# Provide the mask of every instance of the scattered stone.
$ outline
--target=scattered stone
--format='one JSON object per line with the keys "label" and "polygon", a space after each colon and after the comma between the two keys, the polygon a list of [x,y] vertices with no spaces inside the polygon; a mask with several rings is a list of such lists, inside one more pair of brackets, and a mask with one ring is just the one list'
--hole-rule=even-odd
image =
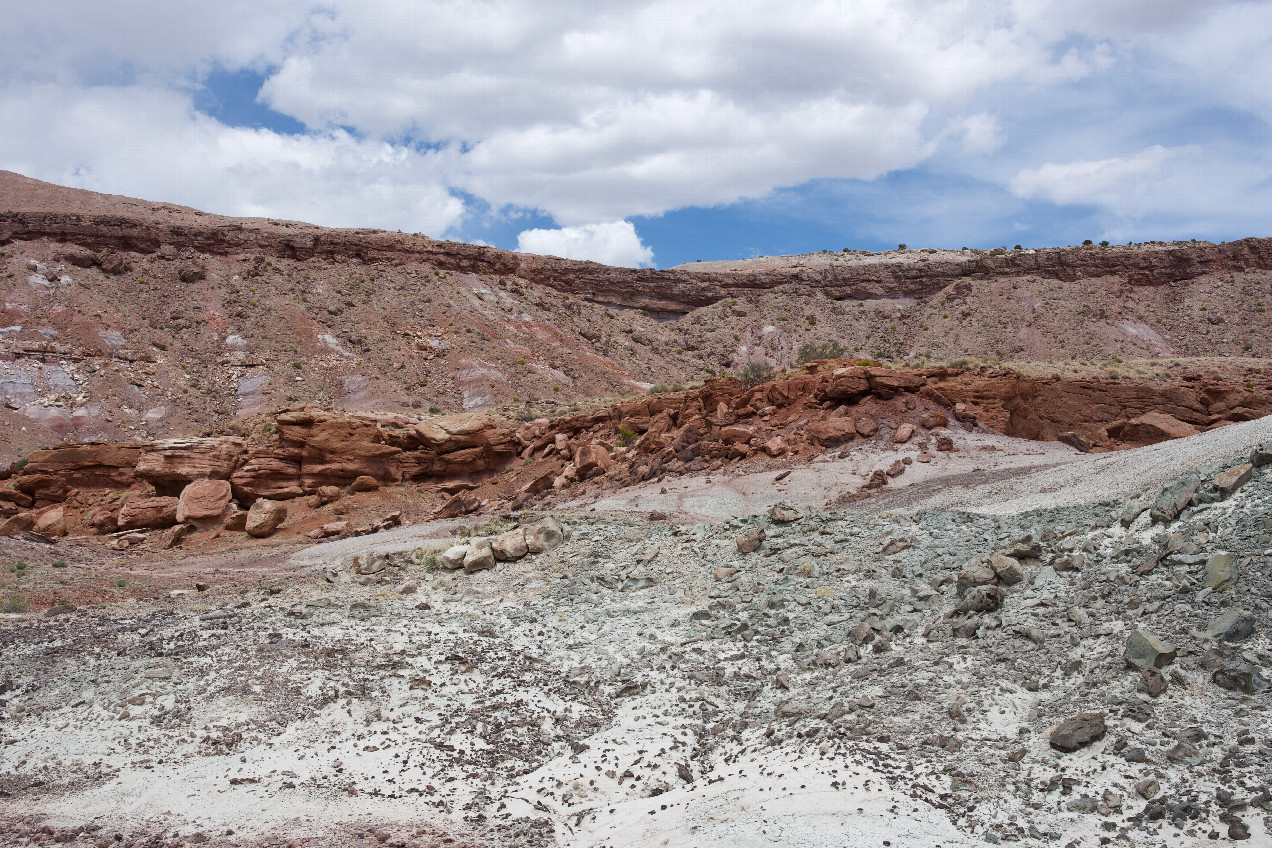
{"label": "scattered stone", "polygon": [[1212,481],[1215,488],[1226,494],[1232,494],[1251,480],[1253,468],[1252,463],[1244,463],[1232,467],[1221,472],[1214,477]]}
{"label": "scattered stone", "polygon": [[1160,790],[1160,784],[1155,778],[1147,778],[1137,782],[1134,786],[1136,793],[1145,800],[1150,800],[1156,796]]}
{"label": "scattered stone", "polygon": [[319,486],[314,496],[319,506],[325,505],[339,500],[341,496],[340,490],[337,486],[331,485]]}
{"label": "scattered stone", "polygon": [[1205,759],[1203,754],[1195,745],[1188,741],[1179,741],[1165,753],[1169,761],[1191,766],[1200,765]]}
{"label": "scattered stone", "polygon": [[997,579],[997,574],[989,564],[983,560],[976,560],[964,568],[958,575],[956,581],[956,590],[959,596],[965,595],[968,590],[976,586],[993,585]]}
{"label": "scattered stone", "polygon": [[873,436],[878,432],[879,426],[877,420],[867,417],[863,417],[855,420],[855,430],[861,437],[868,438]]}
{"label": "scattered stone", "polygon": [[759,549],[765,540],[766,536],[764,528],[758,526],[747,530],[736,538],[736,544],[738,552],[744,554],[749,554]]}
{"label": "scattered stone", "polygon": [[1168,523],[1174,520],[1189,503],[1200,487],[1202,481],[1197,474],[1190,474],[1165,487],[1158,496],[1151,508],[1150,515],[1153,522]]}
{"label": "scattered stone", "polygon": [[236,510],[231,512],[225,520],[223,527],[224,530],[234,532],[241,532],[245,530],[247,520],[248,512],[244,510]]}
{"label": "scattered stone", "polygon": [[1153,666],[1150,666],[1141,670],[1141,677],[1140,688],[1153,698],[1157,698],[1167,690],[1167,682],[1164,676],[1158,668]]}
{"label": "scattered stone", "polygon": [[1093,712],[1081,712],[1062,721],[1051,733],[1049,742],[1052,748],[1065,753],[1071,753],[1102,739],[1106,732],[1105,718],[1102,714]]}
{"label": "scattered stone", "polygon": [[249,535],[258,538],[268,537],[274,533],[287,517],[287,507],[282,503],[263,498],[255,501],[247,513],[244,528]]}
{"label": "scattered stone", "polygon": [[990,558],[990,565],[998,578],[1004,584],[1010,586],[1020,583],[1024,576],[1019,563],[1015,558],[999,553],[993,553]]}
{"label": "scattered stone", "polygon": [[196,528],[190,524],[182,523],[171,527],[159,534],[158,539],[160,550],[170,550],[180,546],[184,539],[194,532]]}
{"label": "scattered stone", "polygon": [[1238,659],[1229,661],[1212,673],[1212,681],[1222,688],[1247,694],[1252,694],[1269,689],[1272,685],[1261,673],[1259,668],[1249,663]]}
{"label": "scattered stone", "polygon": [[1236,578],[1232,553],[1222,552],[1212,556],[1207,562],[1204,582],[1204,586],[1215,591],[1225,591],[1231,589]]}
{"label": "scattered stone", "polygon": [[360,475],[354,479],[351,485],[352,492],[369,492],[376,491],[381,487],[379,481],[374,477],[367,475]]}
{"label": "scattered stone", "polygon": [[1161,639],[1149,631],[1140,628],[1135,630],[1128,636],[1125,647],[1124,656],[1127,663],[1140,670],[1151,668],[1163,669],[1177,657],[1177,651],[1174,645]]}
{"label": "scattered stone", "polygon": [[901,424],[895,432],[892,440],[894,444],[905,444],[911,439],[916,429],[913,424],[907,422]]}
{"label": "scattered stone", "polygon": [[1204,633],[1212,638],[1230,642],[1243,641],[1253,634],[1256,622],[1254,617],[1238,607],[1225,612],[1210,622]]}
{"label": "scattered stone", "polygon": [[936,436],[935,443],[935,449],[940,452],[952,452],[956,449],[952,438],[946,435]]}
{"label": "scattered stone", "polygon": [[805,517],[805,512],[799,508],[785,502],[778,502],[770,507],[768,514],[773,521],[779,523],[789,523],[797,521]]}
{"label": "scattered stone", "polygon": [[995,586],[975,586],[967,591],[956,608],[958,612],[965,614],[995,611],[1000,607],[1003,597],[1002,590]]}

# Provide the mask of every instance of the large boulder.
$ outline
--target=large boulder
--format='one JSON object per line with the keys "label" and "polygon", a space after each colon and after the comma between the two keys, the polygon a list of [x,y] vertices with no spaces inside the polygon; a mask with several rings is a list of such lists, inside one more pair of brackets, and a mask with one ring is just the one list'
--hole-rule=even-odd
{"label": "large boulder", "polygon": [[812,440],[822,445],[829,446],[853,440],[858,433],[852,418],[847,416],[834,416],[829,418],[811,422],[806,426],[805,431]]}
{"label": "large boulder", "polygon": [[36,522],[36,517],[34,513],[28,512],[23,512],[9,518],[0,524],[0,537],[13,536],[33,530]]}
{"label": "large boulder", "polygon": [[228,480],[245,450],[244,439],[226,436],[213,438],[170,439],[151,443],[142,451],[136,465],[136,473],[138,477],[151,483],[159,494],[176,496],[191,482],[201,479]]}
{"label": "large boulder", "polygon": [[870,393],[871,389],[867,368],[862,367],[850,367],[835,370],[830,378],[818,393],[820,399],[843,402],[852,402]]}
{"label": "large boulder", "polygon": [[130,497],[121,505],[118,517],[118,526],[121,530],[144,529],[163,529],[177,524],[177,510],[179,502],[178,497],[157,496],[155,497]]}
{"label": "large boulder", "polygon": [[196,525],[219,523],[223,518],[231,499],[231,486],[228,481],[219,479],[204,479],[192,482],[183,489],[179,498],[176,519],[179,524],[189,522]]}
{"label": "large boulder", "polygon": [[450,570],[457,570],[463,567],[464,562],[468,549],[468,545],[456,545],[447,549],[440,555],[439,560],[441,567]]}
{"label": "large boulder", "polygon": [[67,535],[67,524],[64,504],[58,504],[46,508],[36,513],[36,520],[33,528],[34,532],[50,537],[62,537]]}
{"label": "large boulder", "polygon": [[524,527],[525,536],[528,552],[539,553],[558,547],[566,538],[567,529],[554,518],[549,516]]}
{"label": "large boulder", "polygon": [[464,557],[463,566],[465,572],[470,573],[495,568],[495,556],[490,541],[484,538],[477,538],[470,543]]}
{"label": "large boulder", "polygon": [[604,474],[611,464],[611,459],[608,451],[604,446],[592,444],[580,446],[574,453],[574,463],[579,480],[584,480]]}
{"label": "large boulder", "polygon": [[1145,445],[1195,435],[1199,432],[1197,428],[1168,414],[1160,412],[1150,412],[1131,420],[1115,430],[1110,429],[1110,434],[1122,441],[1137,445]]}
{"label": "large boulder", "polygon": [[526,556],[528,552],[524,529],[519,527],[494,537],[491,541],[491,547],[496,558],[503,561],[517,560]]}
{"label": "large boulder", "polygon": [[[351,485],[352,490],[359,493],[377,491],[381,487],[379,482],[375,477],[368,475],[361,475],[354,479]],[[319,489],[326,489],[331,487],[324,486]]]}
{"label": "large boulder", "polygon": [[276,531],[287,517],[287,507],[282,503],[263,498],[254,502],[248,511],[244,528],[248,535],[259,538],[267,537]]}

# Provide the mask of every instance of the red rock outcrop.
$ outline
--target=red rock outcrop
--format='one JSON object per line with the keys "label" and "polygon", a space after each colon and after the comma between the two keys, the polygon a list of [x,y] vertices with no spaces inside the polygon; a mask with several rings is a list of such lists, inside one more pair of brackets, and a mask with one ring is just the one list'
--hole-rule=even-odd
{"label": "red rock outcrop", "polygon": [[[837,445],[879,440],[913,443],[920,451],[953,449],[946,426],[989,427],[1012,436],[1041,440],[1060,439],[1099,450],[1133,447],[1272,412],[1272,378],[1259,376],[1240,382],[1194,376],[1171,381],[1079,380],[1024,376],[1007,370],[893,369],[832,363],[810,364],[802,372],[748,388],[734,378],[711,378],[699,389],[657,395],[520,426],[484,412],[420,419],[405,416],[341,413],[309,407],[285,410],[262,422],[248,438],[227,437],[122,445],[79,445],[38,452],[0,494],[0,506],[10,515],[64,501],[72,489],[58,471],[80,486],[124,488],[141,480],[153,481],[159,497],[131,496],[115,516],[110,506],[96,506],[80,520],[98,530],[167,527],[226,507],[230,492],[244,505],[314,495],[319,507],[361,476],[368,483],[429,482],[451,497],[438,514],[461,515],[494,503],[521,505],[551,488],[600,477],[616,486],[670,473],[703,471],[756,455],[807,457]],[[161,495],[186,477],[184,509],[178,517],[178,499]],[[524,458],[512,474],[500,475],[518,455]]]}
{"label": "red rock outcrop", "polygon": [[244,442],[240,437],[224,437],[189,439],[172,439],[149,443],[144,446],[136,462],[136,476],[152,484],[160,495],[178,496],[189,483],[202,479],[226,480],[230,477],[244,452]]}

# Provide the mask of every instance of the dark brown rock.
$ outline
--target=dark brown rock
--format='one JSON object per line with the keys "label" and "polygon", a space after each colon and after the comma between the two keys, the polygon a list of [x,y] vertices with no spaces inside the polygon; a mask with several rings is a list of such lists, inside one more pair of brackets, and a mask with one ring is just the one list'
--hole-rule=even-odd
{"label": "dark brown rock", "polygon": [[1106,732],[1105,718],[1102,714],[1093,712],[1081,712],[1060,722],[1050,735],[1050,745],[1053,749],[1067,753],[1071,753],[1102,739]]}

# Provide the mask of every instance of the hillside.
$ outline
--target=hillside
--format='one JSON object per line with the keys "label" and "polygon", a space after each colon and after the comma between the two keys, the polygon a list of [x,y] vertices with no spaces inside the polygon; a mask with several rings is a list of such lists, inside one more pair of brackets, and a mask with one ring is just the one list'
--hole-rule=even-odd
{"label": "hillside", "polygon": [[62,188],[0,172],[0,400],[12,414],[0,422],[19,441],[154,438],[224,428],[235,419],[295,404],[409,413],[531,407],[524,415],[550,414],[574,402],[642,393],[652,385],[695,381],[757,361],[792,367],[807,342],[839,343],[844,353],[914,365],[959,360],[1027,363],[1045,373],[1085,370],[1150,378],[1217,357],[1226,377],[1265,372],[1272,349],[1265,303],[1272,300],[1272,240],[998,252],[913,250],[873,254],[849,253],[714,263],[662,271],[621,269],[378,231],[325,229],[295,222],[217,217],[187,208]]}

